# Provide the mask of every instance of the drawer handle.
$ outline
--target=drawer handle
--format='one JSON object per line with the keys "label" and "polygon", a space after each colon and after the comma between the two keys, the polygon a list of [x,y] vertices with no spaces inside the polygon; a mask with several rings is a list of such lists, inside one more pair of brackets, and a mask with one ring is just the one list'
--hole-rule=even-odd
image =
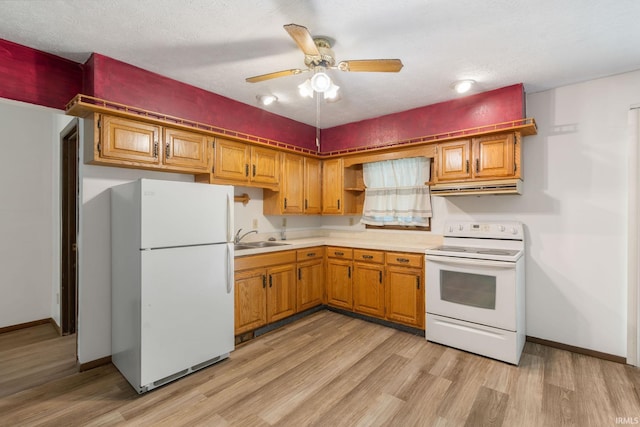
{"label": "drawer handle", "polygon": [[404,263],[408,263],[410,260],[406,258],[396,258],[397,262]]}
{"label": "drawer handle", "polygon": [[310,252],[312,253],[308,253],[307,256],[308,257],[312,257],[316,256],[316,253],[314,252]]}
{"label": "drawer handle", "polygon": [[371,255],[362,255],[362,258],[367,259],[372,259],[375,258]]}
{"label": "drawer handle", "polygon": [[337,251],[333,253],[337,256],[344,256],[344,252],[337,252]]}

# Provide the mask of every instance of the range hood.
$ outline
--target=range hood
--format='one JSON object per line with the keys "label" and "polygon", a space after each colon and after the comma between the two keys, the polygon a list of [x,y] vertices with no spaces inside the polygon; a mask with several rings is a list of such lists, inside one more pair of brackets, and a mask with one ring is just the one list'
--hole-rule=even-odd
{"label": "range hood", "polygon": [[444,196],[479,195],[512,194],[521,194],[522,186],[522,179],[505,179],[503,180],[477,181],[442,183],[433,184],[430,188],[431,195]]}

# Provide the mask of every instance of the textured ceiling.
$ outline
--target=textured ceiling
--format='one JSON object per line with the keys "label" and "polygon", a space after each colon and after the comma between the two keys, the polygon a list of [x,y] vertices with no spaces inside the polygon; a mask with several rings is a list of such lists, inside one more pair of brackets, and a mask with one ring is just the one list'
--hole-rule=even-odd
{"label": "textured ceiling", "polygon": [[[636,0],[397,0],[158,0],[0,0],[0,38],[55,54],[79,62],[84,62],[93,51],[257,107],[256,94],[275,94],[280,100],[265,109],[301,122],[325,128],[444,101],[456,97],[449,87],[454,80],[470,78],[478,82],[475,93],[524,82],[526,92],[530,93],[604,76],[640,69],[640,1]],[[333,104],[300,97],[296,87],[310,75],[304,74],[250,84],[245,82],[246,77],[292,68],[304,68],[303,55],[282,27],[290,22],[306,26],[313,35],[327,36],[335,40],[333,48],[337,61],[350,59],[400,58],[405,65],[400,73],[350,73],[331,71],[332,78],[341,88],[341,99]]]}

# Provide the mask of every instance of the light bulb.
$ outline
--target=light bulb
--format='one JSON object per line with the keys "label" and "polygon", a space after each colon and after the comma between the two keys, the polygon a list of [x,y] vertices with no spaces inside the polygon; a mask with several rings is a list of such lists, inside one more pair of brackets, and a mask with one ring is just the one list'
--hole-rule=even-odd
{"label": "light bulb", "polygon": [[456,92],[460,94],[465,93],[471,89],[475,82],[474,80],[459,80],[461,81],[454,82],[451,86]]}
{"label": "light bulb", "polygon": [[299,85],[298,86],[300,95],[304,97],[313,97],[313,90],[311,85],[311,81],[308,79],[303,83]]}
{"label": "light bulb", "polygon": [[317,72],[311,79],[311,86],[315,92],[324,92],[330,88],[332,84],[331,80],[327,74],[323,72]]}

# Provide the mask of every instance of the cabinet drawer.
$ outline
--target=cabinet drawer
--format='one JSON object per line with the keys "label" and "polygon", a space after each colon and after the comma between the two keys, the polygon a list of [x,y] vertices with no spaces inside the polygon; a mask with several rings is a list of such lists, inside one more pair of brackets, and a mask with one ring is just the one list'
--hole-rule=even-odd
{"label": "cabinet drawer", "polygon": [[324,248],[320,247],[315,247],[311,248],[307,248],[303,249],[297,251],[297,261],[300,262],[321,258],[324,256]]}
{"label": "cabinet drawer", "polygon": [[288,264],[292,264],[296,262],[296,253],[292,250],[287,251],[276,252],[254,255],[250,255],[242,257],[236,257],[234,261],[235,266],[235,271],[245,270],[251,268],[265,267],[273,265]]}
{"label": "cabinet drawer", "polygon": [[367,250],[354,249],[354,260],[369,262],[382,264],[384,261],[384,252]]}
{"label": "cabinet drawer", "polygon": [[423,254],[402,253],[388,252],[386,255],[386,263],[389,265],[397,265],[410,267],[421,268],[423,267]]}
{"label": "cabinet drawer", "polygon": [[352,259],[353,257],[353,249],[341,247],[328,247],[327,250],[327,256],[331,258],[335,258]]}

